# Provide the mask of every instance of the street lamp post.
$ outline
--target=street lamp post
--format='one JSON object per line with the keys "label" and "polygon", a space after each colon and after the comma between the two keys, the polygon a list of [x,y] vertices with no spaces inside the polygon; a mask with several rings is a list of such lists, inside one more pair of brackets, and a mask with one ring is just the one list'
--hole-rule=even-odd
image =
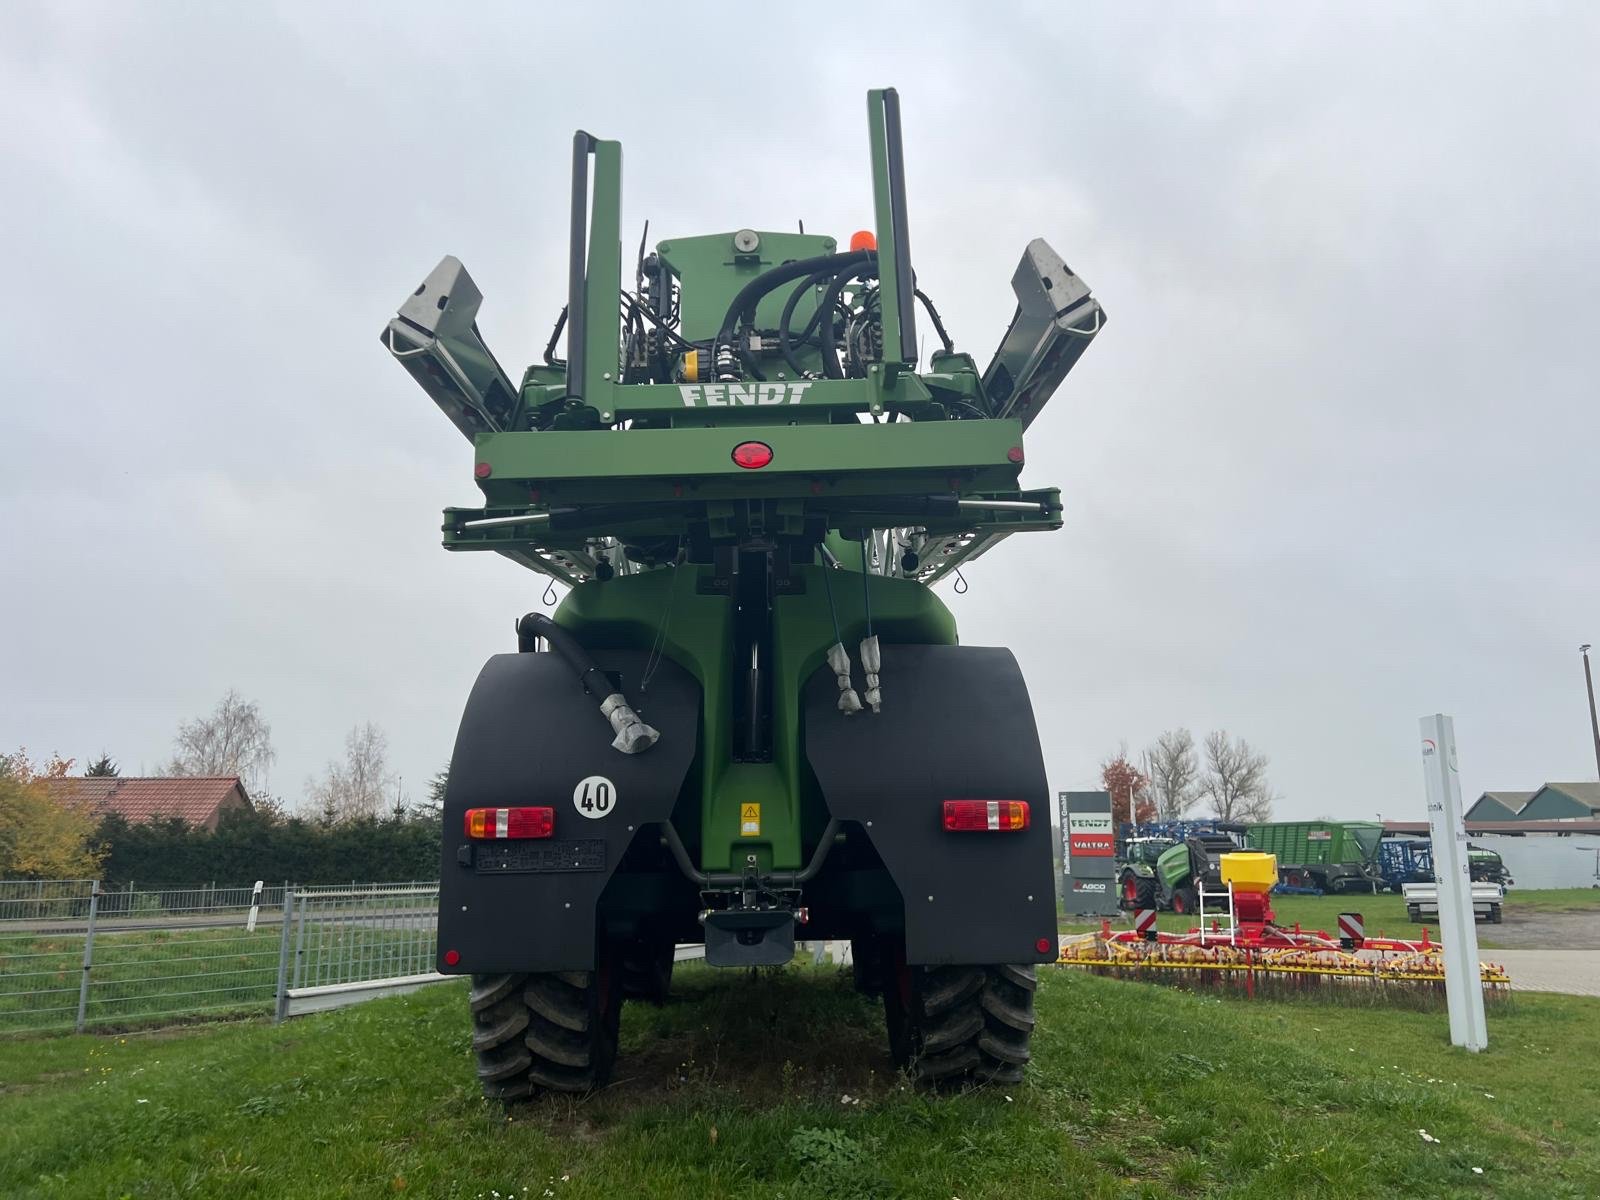
{"label": "street lamp post", "polygon": [[1583,658],[1587,694],[1596,759],[1597,774],[1600,774],[1600,718],[1597,718],[1594,691],[1589,656],[1591,644],[1580,645],[1580,652]]}

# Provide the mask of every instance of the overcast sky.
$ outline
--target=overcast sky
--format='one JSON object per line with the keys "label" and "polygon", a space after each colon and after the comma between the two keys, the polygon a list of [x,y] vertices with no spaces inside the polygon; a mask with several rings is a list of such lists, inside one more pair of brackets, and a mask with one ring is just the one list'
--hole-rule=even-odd
{"label": "overcast sky", "polygon": [[234,687],[263,706],[279,753],[270,788],[293,802],[357,721],[381,724],[410,794],[448,758],[462,703],[484,657],[513,647],[512,619],[538,604],[544,581],[493,555],[447,555],[438,547],[440,508],[476,502],[469,447],[376,341],[388,316],[444,252],[462,257],[487,296],[480,324],[513,373],[538,354],[562,301],[570,134],[578,126],[625,143],[625,227],[663,237],[752,227],[848,233],[871,224],[864,91],[885,84],[902,92],[915,266],[959,344],[986,362],[1014,308],[1008,281],[1026,241],[1043,235],[1093,287],[1111,321],[1030,433],[1026,485],[1062,488],[1066,529],[1013,538],[968,571],[968,594],[941,587],[969,644],[1011,644],[1029,677],[1054,788],[1095,786],[1098,763],[1124,739],[1135,752],[1166,727],[1228,728],[1270,755],[1282,816],[1423,816],[1417,717],[1454,714],[1466,793],[1595,776],[1577,644],[1600,639],[1596,387],[1600,294],[1600,18],[1585,6],[916,6],[819,22],[807,6],[562,6],[317,5],[8,3],[0,54],[0,215],[7,285],[0,289],[1,744],[88,758],[105,748],[131,773],[165,761],[176,726]]}

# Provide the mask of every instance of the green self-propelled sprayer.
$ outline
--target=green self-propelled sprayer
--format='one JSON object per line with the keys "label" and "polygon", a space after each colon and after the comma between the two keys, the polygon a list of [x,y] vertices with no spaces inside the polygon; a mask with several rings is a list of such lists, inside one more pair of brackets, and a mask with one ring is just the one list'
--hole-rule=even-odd
{"label": "green self-propelled sprayer", "polygon": [[[451,761],[444,811],[438,970],[472,975],[473,1044],[485,1092],[504,1099],[598,1086],[610,1070],[622,999],[664,995],[677,944],[702,943],[711,966],[773,966],[791,960],[795,938],[850,940],[861,985],[883,994],[893,1058],[918,1081],[1015,1080],[1029,1057],[1036,966],[1058,954],[1047,783],[1027,688],[1008,650],[958,645],[954,619],[930,587],[1014,533],[1060,528],[1058,491],[1020,488],[1024,433],[1104,323],[1088,288],[1041,239],[1027,246],[1013,279],[1016,313],[986,369],[956,350],[912,269],[897,93],[868,93],[876,226],[842,250],[832,236],[747,229],[641,245],[631,292],[621,288],[621,145],[579,132],[574,139],[568,302],[541,362],[514,384],[482,341],[475,320],[482,295],[458,260],[444,258],[384,329],[384,344],[471,442],[482,508],[445,510],[446,548],[494,551],[570,587],[552,618],[533,612],[517,623],[517,651],[490,658],[469,697]],[[920,365],[917,304],[922,304],[940,346]]]}

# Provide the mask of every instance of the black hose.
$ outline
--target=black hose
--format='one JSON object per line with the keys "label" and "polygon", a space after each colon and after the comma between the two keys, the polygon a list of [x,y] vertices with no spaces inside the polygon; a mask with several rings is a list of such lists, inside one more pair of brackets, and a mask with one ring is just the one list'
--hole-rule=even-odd
{"label": "black hose", "polygon": [[747,311],[753,313],[755,306],[763,296],[785,283],[827,267],[840,271],[875,257],[872,251],[857,251],[845,254],[832,254],[797,260],[779,265],[749,281],[734,298],[724,316],[715,344],[718,348],[731,345],[734,329],[740,316]]}
{"label": "black hose", "polygon": [[531,652],[535,639],[543,637],[573,671],[586,693],[598,702],[604,700],[617,690],[574,636],[543,613],[529,612],[517,623],[518,652]]}
{"label": "black hose", "polygon": [[555,358],[556,347],[568,319],[568,307],[564,306],[559,315],[553,331],[544,352],[544,362],[548,365],[565,365]]}
{"label": "black hose", "polygon": [[822,301],[822,314],[820,331],[822,360],[825,376],[835,379],[843,379],[844,375],[839,363],[835,338],[832,309],[846,285],[854,279],[866,280],[877,277],[877,267],[874,261],[858,271],[841,271],[834,279]]}
{"label": "black hose", "polygon": [[953,353],[953,343],[944,326],[940,316],[929,297],[920,289],[915,289],[914,294],[916,299],[920,300],[928,313],[946,353]]}
{"label": "black hose", "polygon": [[[799,301],[806,293],[834,273],[832,268],[826,268],[808,276],[792,292],[782,311],[778,328],[780,348],[786,362],[798,378],[804,376],[804,370],[794,356],[795,340],[790,330],[790,322]],[[813,314],[798,338],[798,343],[803,346],[812,336],[820,318],[820,307]]]}

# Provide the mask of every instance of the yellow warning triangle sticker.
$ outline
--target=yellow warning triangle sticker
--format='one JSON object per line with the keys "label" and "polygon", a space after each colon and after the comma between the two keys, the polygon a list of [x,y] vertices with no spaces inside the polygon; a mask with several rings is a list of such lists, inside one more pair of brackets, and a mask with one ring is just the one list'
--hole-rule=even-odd
{"label": "yellow warning triangle sticker", "polygon": [[760,808],[759,804],[750,803],[743,806],[741,819],[747,821],[760,820]]}

